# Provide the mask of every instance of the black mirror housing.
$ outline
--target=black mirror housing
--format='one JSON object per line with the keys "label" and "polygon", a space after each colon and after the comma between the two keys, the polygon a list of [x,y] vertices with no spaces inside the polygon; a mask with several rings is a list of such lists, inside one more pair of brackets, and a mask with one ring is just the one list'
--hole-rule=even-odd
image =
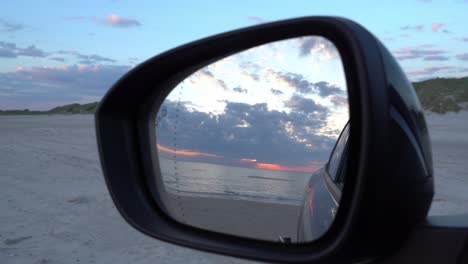
{"label": "black mirror housing", "polygon": [[[116,83],[102,100],[96,113],[96,132],[102,166],[107,185],[116,207],[127,222],[140,231],[155,238],[188,247],[234,256],[267,261],[286,262],[335,262],[378,258],[392,253],[406,237],[413,226],[425,218],[433,196],[432,160],[429,140],[423,114],[413,88],[400,68],[388,51],[375,37],[361,26],[347,19],[332,17],[306,17],[259,25],[221,34],[184,45],[154,57],[133,69]],[[179,223],[170,218],[158,195],[160,183],[156,182],[154,176],[160,171],[155,157],[155,111],[173,88],[191,73],[214,61],[245,49],[278,40],[307,35],[317,35],[327,38],[335,44],[343,60],[349,93],[350,121],[350,153],[347,166],[348,170],[339,209],[334,222],[328,232],[321,238],[311,243],[294,245],[268,242],[231,236],[198,229]]]}

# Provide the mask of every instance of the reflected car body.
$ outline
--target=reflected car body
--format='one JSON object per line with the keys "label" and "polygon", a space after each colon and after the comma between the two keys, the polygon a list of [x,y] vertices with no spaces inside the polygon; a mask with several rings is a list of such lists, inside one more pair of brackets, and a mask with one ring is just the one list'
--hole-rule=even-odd
{"label": "reflected car body", "polygon": [[312,174],[307,184],[304,196],[302,207],[300,212],[297,230],[297,242],[303,242],[312,241],[317,239],[323,235],[329,228],[332,223],[337,212],[341,195],[341,191],[343,184],[344,173],[346,164],[349,133],[349,121],[341,133],[326,165],[319,170]]}

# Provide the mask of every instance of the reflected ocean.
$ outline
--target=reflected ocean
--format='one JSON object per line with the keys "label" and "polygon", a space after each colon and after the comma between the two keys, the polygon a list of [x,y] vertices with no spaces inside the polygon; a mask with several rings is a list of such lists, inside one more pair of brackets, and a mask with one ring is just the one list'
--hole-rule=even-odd
{"label": "reflected ocean", "polygon": [[312,173],[296,172],[277,171],[249,168],[237,167],[206,163],[174,161],[169,159],[160,158],[160,165],[166,190],[174,194],[188,196],[224,198],[243,200],[248,200],[298,205],[302,203],[304,192],[308,181]]}

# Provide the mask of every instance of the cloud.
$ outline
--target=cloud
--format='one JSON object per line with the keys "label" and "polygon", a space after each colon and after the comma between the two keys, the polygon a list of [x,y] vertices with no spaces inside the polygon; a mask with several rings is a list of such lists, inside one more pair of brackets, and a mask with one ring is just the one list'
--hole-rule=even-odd
{"label": "cloud", "polygon": [[313,92],[314,84],[315,83],[310,82],[303,77],[302,75],[294,73],[275,73],[275,82],[278,84],[285,84],[291,87],[295,88],[296,92],[304,94],[309,94]]}
{"label": "cloud", "polygon": [[61,57],[51,57],[50,60],[58,61],[61,62],[65,62],[65,58]]}
{"label": "cloud", "polygon": [[242,71],[241,73],[241,77],[242,77],[251,81],[259,81],[260,78],[258,74],[246,72],[247,71]]}
{"label": "cloud", "polygon": [[429,44],[423,44],[421,45],[401,48],[397,50],[393,50],[392,52],[398,61],[399,60],[405,60],[422,58],[426,56],[431,56],[440,55],[448,53],[446,50],[437,49],[433,49],[433,45]]}
{"label": "cloud", "polygon": [[191,76],[190,81],[194,84],[205,81],[211,82],[215,85],[220,87],[224,90],[228,90],[228,88],[226,84],[223,80],[219,79],[218,79],[214,76],[212,72],[206,69],[203,69],[196,72],[196,73]]}
{"label": "cloud", "polygon": [[123,28],[139,26],[142,24],[139,21],[133,18],[124,18],[119,16],[115,14],[111,14],[111,15],[105,17],[101,22],[106,25],[119,28]]}
{"label": "cloud", "polygon": [[24,27],[22,24],[12,23],[0,18],[0,31],[11,32],[15,32],[23,29]]}
{"label": "cloud", "polygon": [[243,93],[247,94],[248,93],[247,89],[244,89],[240,87],[237,87],[233,88],[233,91],[239,93]]}
{"label": "cloud", "polygon": [[[170,148],[175,148],[196,153],[206,153],[223,157],[222,161],[208,157],[193,156],[189,157],[181,155],[178,159],[197,161],[205,161],[209,159],[213,162],[232,163],[236,161],[243,166],[254,166],[259,163],[274,164],[285,166],[303,166],[315,161],[326,161],[335,142],[335,137],[322,136],[317,133],[326,123],[325,119],[328,115],[328,111],[313,113],[309,111],[293,111],[289,113],[272,110],[268,110],[267,103],[255,104],[236,103],[227,101],[223,112],[216,115],[190,109],[184,104],[166,100],[158,112],[156,133],[158,144]],[[303,110],[302,103],[297,103],[294,107]],[[317,111],[324,110],[318,106]],[[302,101],[296,96],[295,100]]]}
{"label": "cloud", "polygon": [[327,108],[321,105],[316,103],[315,101],[311,99],[305,98],[296,94],[288,100],[284,102],[285,107],[287,107],[293,110],[293,111],[300,112],[308,114],[315,113],[319,113],[325,115],[329,112]]}
{"label": "cloud", "polygon": [[45,51],[39,48],[34,45],[30,45],[26,47],[19,47],[14,43],[8,42],[4,42],[0,41],[0,58],[17,58],[21,56],[26,57],[42,58],[52,56],[48,59],[65,63],[66,59],[62,55],[70,55],[76,58],[76,62],[79,64],[90,64],[115,63],[116,60],[96,54],[86,55],[73,50],[62,50],[55,52]]}
{"label": "cloud", "polygon": [[81,59],[79,62],[82,64],[94,64],[104,62],[108,62],[112,63],[117,62],[113,59],[108,58],[98,55],[95,54],[91,55],[87,55],[77,54],[77,57]]}
{"label": "cloud", "polygon": [[93,64],[110,63],[114,63],[117,61],[115,60],[110,58],[95,54],[87,55],[74,50],[61,50],[56,53],[64,55],[70,55],[74,56],[79,64],[86,64],[90,65]]}
{"label": "cloud", "polygon": [[453,66],[430,66],[428,67],[423,68],[425,69],[417,70],[407,71],[407,74],[410,75],[416,76],[425,75],[432,75],[441,71],[453,69],[457,68]]}
{"label": "cloud", "polygon": [[332,42],[324,38],[314,36],[316,37],[304,37],[299,39],[300,43],[299,50],[299,55],[303,57],[311,55],[313,53],[319,54],[319,57],[323,59],[330,59],[335,58],[339,56],[339,54],[336,48]]}
{"label": "cloud", "polygon": [[342,94],[344,93],[343,90],[342,90],[336,86],[327,82],[321,81],[316,83],[315,84],[316,90],[318,90],[321,97],[325,97],[336,94]]}
{"label": "cloud", "polygon": [[445,61],[449,60],[449,57],[445,56],[433,55],[432,56],[428,56],[424,57],[424,59],[422,60],[429,61]]}
{"label": "cloud", "polygon": [[16,108],[22,106],[26,106],[31,109],[37,109],[46,106],[53,106],[54,101],[62,104],[80,102],[87,98],[99,98],[125,73],[131,68],[125,65],[68,65],[70,66],[50,67],[32,67],[28,68],[20,67],[15,71],[12,72],[0,73],[0,92],[15,94],[15,100],[0,100],[1,107]]}
{"label": "cloud", "polygon": [[460,54],[457,54],[456,57],[458,60],[468,61],[468,53],[464,53]]}
{"label": "cloud", "polygon": [[73,16],[65,17],[63,18],[67,20],[78,21],[91,21],[95,23],[113,27],[118,28],[123,28],[136,27],[141,26],[141,22],[134,18],[125,18],[115,14],[111,14],[103,18],[83,16]]}
{"label": "cloud", "polygon": [[20,56],[31,57],[45,57],[49,54],[38,48],[34,45],[31,45],[27,47],[23,48],[17,46],[15,43],[5,42],[0,41],[0,57],[7,58],[16,58]]}
{"label": "cloud", "polygon": [[431,26],[431,30],[434,32],[438,32],[438,30],[444,26],[444,23],[433,23]]}
{"label": "cloud", "polygon": [[269,21],[265,19],[257,16],[248,16],[247,19],[248,20],[250,21],[258,24],[267,22]]}
{"label": "cloud", "polygon": [[339,108],[343,107],[345,108],[349,108],[348,104],[348,100],[346,96],[332,96],[330,99],[334,106]]}
{"label": "cloud", "polygon": [[409,25],[404,26],[400,27],[400,29],[405,31],[407,30],[411,30],[419,32],[422,32],[424,29],[424,25],[413,25],[415,26]]}
{"label": "cloud", "polygon": [[275,95],[281,95],[284,93],[280,90],[274,89],[272,88],[270,91]]}
{"label": "cloud", "polygon": [[322,81],[315,83],[308,81],[305,77],[300,74],[294,73],[286,73],[276,72],[270,69],[271,70],[267,70],[267,74],[272,78],[274,84],[279,85],[286,85],[294,88],[297,93],[304,94],[317,94],[322,97],[327,97],[334,94],[342,94],[345,92],[338,87],[332,84]]}

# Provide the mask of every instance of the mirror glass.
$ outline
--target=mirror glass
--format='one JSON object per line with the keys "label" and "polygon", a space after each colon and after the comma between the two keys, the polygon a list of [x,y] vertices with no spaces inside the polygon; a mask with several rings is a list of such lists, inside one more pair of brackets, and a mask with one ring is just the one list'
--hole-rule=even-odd
{"label": "mirror glass", "polygon": [[287,243],[296,243],[312,241],[323,235],[329,228],[337,211],[344,180],[343,176],[348,134],[346,127],[349,117],[348,100],[344,70],[339,53],[332,42],[320,36],[307,36],[274,42],[252,48],[217,61],[195,72],[175,87],[159,108],[155,122],[158,161],[161,174],[157,180],[164,205],[172,218],[179,222],[202,229],[243,237]]}

